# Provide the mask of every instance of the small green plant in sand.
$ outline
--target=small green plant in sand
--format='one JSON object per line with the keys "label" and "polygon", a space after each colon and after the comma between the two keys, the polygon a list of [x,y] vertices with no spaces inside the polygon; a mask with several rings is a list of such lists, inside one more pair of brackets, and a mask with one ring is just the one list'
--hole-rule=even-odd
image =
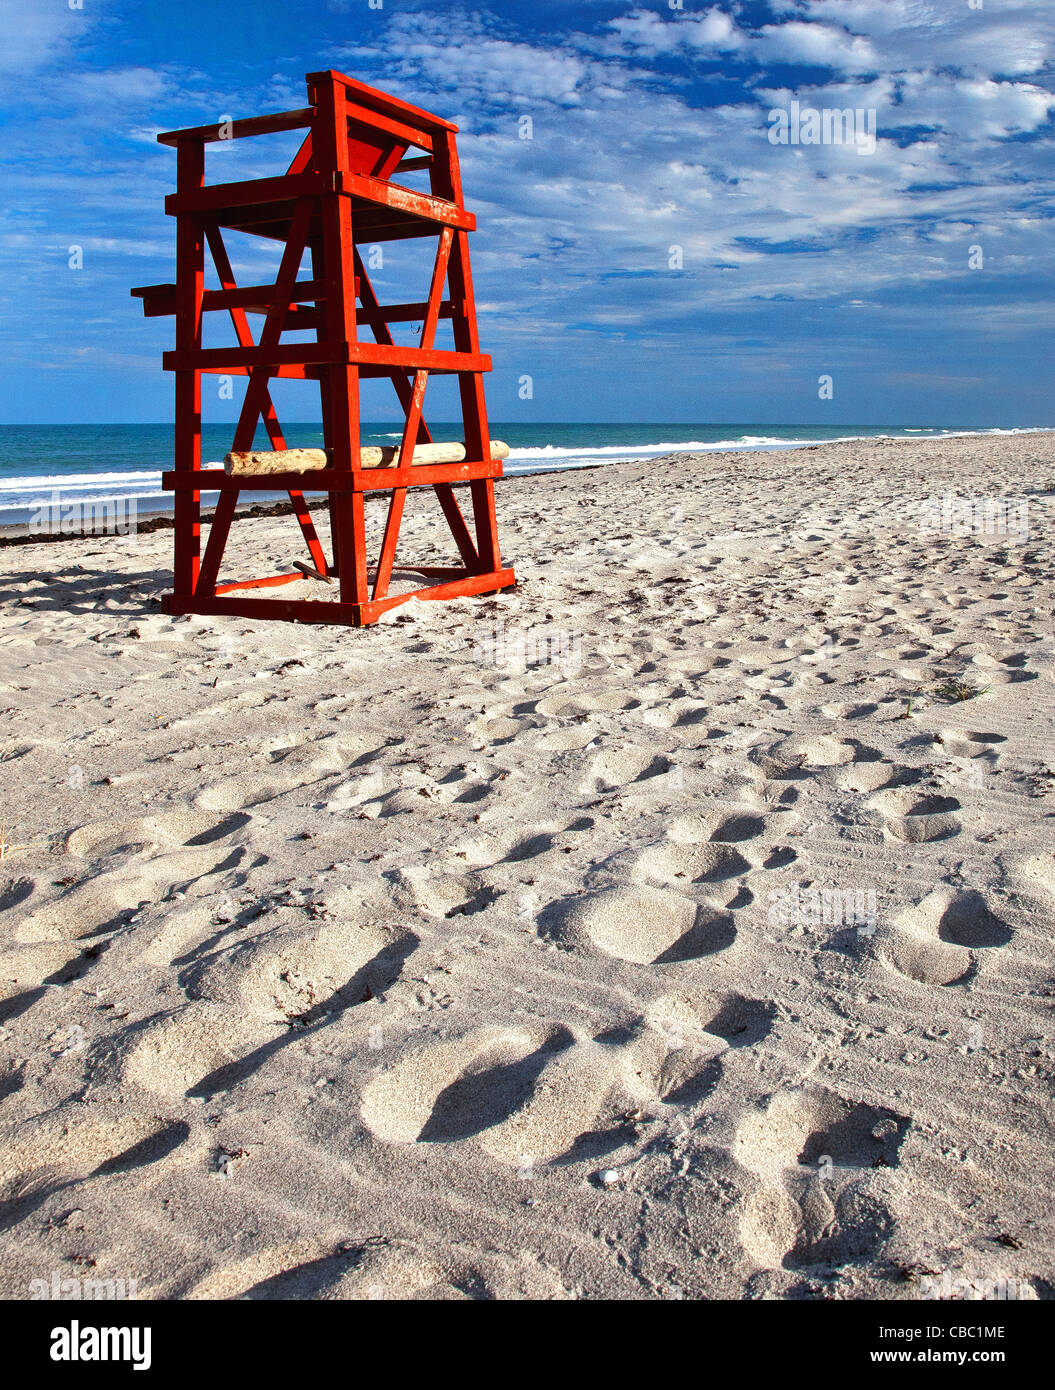
{"label": "small green plant in sand", "polygon": [[988,687],[980,687],[958,677],[948,679],[935,688],[935,695],[951,703],[965,702],[987,693]]}
{"label": "small green plant in sand", "polygon": [[925,708],[927,701],[924,687],[918,686],[909,697],[902,697],[906,699],[906,708],[895,718],[899,720],[906,720],[914,717],[914,711],[913,706],[918,702]]}

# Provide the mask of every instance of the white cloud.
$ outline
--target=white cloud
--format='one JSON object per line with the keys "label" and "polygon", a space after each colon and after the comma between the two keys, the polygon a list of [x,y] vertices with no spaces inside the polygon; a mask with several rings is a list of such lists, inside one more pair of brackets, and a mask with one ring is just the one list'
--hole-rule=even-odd
{"label": "white cloud", "polygon": [[[482,294],[503,314],[502,332],[530,340],[573,317],[640,328],[682,320],[688,313],[772,298],[776,287],[792,299],[870,301],[886,288],[926,284],[968,270],[957,240],[981,227],[1006,260],[1024,254],[1051,263],[1043,225],[1009,226],[1032,178],[1037,198],[1052,183],[1038,147],[998,143],[1009,134],[1039,128],[1050,100],[1040,87],[935,71],[917,58],[921,35],[892,27],[855,35],[831,23],[827,8],[796,5],[788,21],[750,34],[716,6],[697,17],[634,10],[613,22],[606,40],[572,34],[552,46],[499,40],[492,21],[419,14],[391,19],[384,47],[370,52],[374,81],[446,114],[443,94],[455,89],[475,133],[460,144],[465,186],[481,221],[474,254]],[[797,91],[757,90],[736,104],[696,109],[649,67],[653,56],[680,62],[707,55],[705,41],[745,58],[818,63],[833,67],[833,82]],[[865,159],[845,147],[775,148],[767,142],[766,105],[786,104],[794,95],[811,104],[877,108],[880,138],[875,154]],[[899,24],[940,22],[930,5],[889,0]],[[517,140],[515,118],[529,96],[538,104],[534,140]],[[682,245],[687,272],[677,283],[666,281],[668,250]],[[935,132],[901,149],[888,132],[914,124]],[[775,257],[763,248],[783,243],[816,249]],[[363,48],[356,50],[356,71],[371,79]],[[869,8],[846,0],[846,9],[865,20]],[[520,310],[526,294],[535,308],[527,320]],[[614,296],[608,273],[622,273]],[[949,224],[944,242],[930,234]]]}
{"label": "white cloud", "polygon": [[793,20],[777,25],[765,25],[760,32],[760,37],[754,46],[754,57],[763,62],[780,61],[828,67],[847,72],[876,71],[880,65],[871,44],[864,38],[849,34],[845,30],[821,24]]}
{"label": "white cloud", "polygon": [[172,85],[163,73],[154,68],[140,67],[114,68],[96,71],[82,71],[64,76],[68,100],[81,100],[88,104],[103,102],[116,102],[125,105],[155,103],[167,98],[172,94]]}
{"label": "white cloud", "polygon": [[1055,43],[1055,15],[1049,0],[992,0],[983,9],[971,9],[964,0],[800,0],[781,8],[798,22],[832,23],[871,42],[883,71],[903,71],[950,68],[968,75],[1021,76],[1042,70]]}
{"label": "white cloud", "polygon": [[397,16],[390,24],[390,32],[398,32],[398,45],[341,47],[336,50],[335,58],[360,70],[374,62],[386,72],[385,86],[398,92],[401,78],[424,79],[435,91],[456,93],[459,104],[473,110],[497,102],[518,104],[527,101],[570,106],[579,103],[589,61],[570,47],[543,47],[497,37],[483,19],[454,12],[443,17],[423,12]]}
{"label": "white cloud", "polygon": [[637,10],[609,22],[609,27],[623,44],[634,50],[652,55],[686,49],[698,52],[728,53],[742,48],[747,43],[747,36],[728,13],[715,6],[699,16],[684,15],[663,19],[652,10]]}
{"label": "white cloud", "polygon": [[954,142],[950,154],[970,143],[1004,139],[1014,135],[1034,132],[1046,123],[1050,112],[1055,110],[1055,95],[1033,84],[1017,82],[997,82],[990,79],[956,78],[927,72],[907,75],[899,82],[900,104],[883,115],[886,121],[895,120],[897,124],[931,126],[946,133]]}
{"label": "white cloud", "polygon": [[713,7],[702,16],[695,19],[689,18],[681,22],[688,31],[688,43],[692,46],[700,49],[709,48],[723,53],[743,46],[746,41],[746,36],[737,26],[731,16],[717,7]]}
{"label": "white cloud", "polygon": [[0,74],[27,74],[49,63],[58,63],[72,44],[86,35],[92,20],[83,10],[71,10],[64,0],[0,0]]}
{"label": "white cloud", "polygon": [[561,104],[574,104],[580,100],[579,88],[585,72],[584,62],[577,55],[494,39],[480,39],[472,44],[472,63],[470,67],[460,46],[440,47],[424,44],[410,46],[402,55],[404,62],[420,64],[422,72],[440,87],[458,91],[459,99],[464,99],[467,88],[477,87],[484,91],[499,91],[512,100],[554,101]]}

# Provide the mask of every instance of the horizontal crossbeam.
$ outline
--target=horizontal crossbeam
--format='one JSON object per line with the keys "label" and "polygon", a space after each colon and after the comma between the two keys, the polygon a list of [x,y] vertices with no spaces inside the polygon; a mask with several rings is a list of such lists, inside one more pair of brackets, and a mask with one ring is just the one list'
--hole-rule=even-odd
{"label": "horizontal crossbeam", "polygon": [[513,569],[501,569],[482,574],[461,573],[460,577],[378,600],[360,603],[234,597],[224,593],[216,596],[165,594],[162,599],[162,610],[171,614],[231,615],[252,618],[277,618],[305,623],[324,623],[343,622],[358,626],[374,622],[383,612],[414,599],[433,601],[490,592],[511,586],[516,582]]}
{"label": "horizontal crossbeam", "polygon": [[264,115],[227,122],[177,130],[157,134],[157,143],[177,148],[181,142],[195,141],[210,143],[306,127],[311,127],[315,109],[308,107],[289,111]]}
{"label": "horizontal crossbeam", "polygon": [[485,354],[372,343],[321,343],[304,342],[252,348],[232,347],[167,351],[163,355],[164,370],[208,370],[262,365],[305,364],[338,364],[387,369],[394,367],[411,370],[425,369],[436,373],[489,372],[492,365],[490,356]]}
{"label": "horizontal crossbeam", "polygon": [[475,215],[446,200],[363,174],[356,174],[345,171],[338,175],[338,192],[418,218],[468,231],[474,230],[476,226]]}
{"label": "horizontal crossbeam", "polygon": [[316,197],[336,191],[337,173],[324,174],[307,172],[211,185],[166,196],[165,209],[168,214],[215,212],[230,208],[281,201],[292,203],[302,197]]}
{"label": "horizontal crossbeam", "polygon": [[384,490],[400,486],[424,486],[500,478],[503,474],[502,459],[486,461],[468,460],[448,464],[414,465],[404,468],[372,467],[348,470],[324,469],[310,471],[252,475],[231,475],[220,469],[170,470],[162,472],[162,489],[166,491],[234,491],[241,490],[345,493]]}
{"label": "horizontal crossbeam", "polygon": [[291,204],[298,199],[336,193],[393,210],[406,216],[470,231],[476,229],[475,215],[446,200],[366,175],[339,171],[325,174],[310,172],[289,174],[277,177],[217,184],[167,196],[165,200],[166,213],[177,216],[188,213],[222,213],[236,208]]}
{"label": "horizontal crossbeam", "polygon": [[[251,313],[267,313],[275,285],[256,285],[227,290],[204,290],[202,308],[205,313],[240,307]],[[145,317],[173,315],[177,311],[176,285],[168,283],[132,288],[130,295],[143,300]],[[370,324],[376,319],[386,322],[407,322],[424,319],[428,306],[425,301],[380,306],[377,310],[363,307],[357,310],[357,323]],[[294,285],[290,305],[293,310],[306,302],[315,303],[324,301],[326,296],[325,284],[320,280],[307,280]],[[440,302],[439,317],[450,318],[457,312],[462,312],[462,303],[457,306],[448,300]],[[359,280],[356,276],[355,291],[359,295]]]}

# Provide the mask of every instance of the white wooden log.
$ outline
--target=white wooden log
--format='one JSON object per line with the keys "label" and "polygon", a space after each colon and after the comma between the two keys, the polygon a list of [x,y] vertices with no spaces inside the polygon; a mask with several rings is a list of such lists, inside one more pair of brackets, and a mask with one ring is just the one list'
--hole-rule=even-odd
{"label": "white wooden log", "polygon": [[323,469],[327,466],[328,456],[326,449],[302,449],[266,450],[228,453],[224,459],[224,468],[228,474],[238,476],[252,476],[283,472],[294,472],[299,473]]}
{"label": "white wooden log", "polygon": [[[224,468],[231,476],[256,476],[274,473],[300,473],[324,469],[328,465],[330,450],[301,448],[297,449],[230,452],[224,457]],[[462,442],[433,442],[415,445],[412,464],[418,466],[462,462],[466,457],[466,447]],[[365,446],[361,451],[361,466],[367,468],[393,466],[398,462],[399,446]],[[494,439],[491,443],[491,460],[501,460],[509,457],[509,445]]]}

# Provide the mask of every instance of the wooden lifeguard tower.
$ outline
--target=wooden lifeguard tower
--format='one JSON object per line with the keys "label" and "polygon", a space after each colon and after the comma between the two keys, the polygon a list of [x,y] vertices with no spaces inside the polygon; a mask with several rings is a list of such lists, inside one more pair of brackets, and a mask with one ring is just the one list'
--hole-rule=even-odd
{"label": "wooden lifeguard tower", "polygon": [[[501,565],[493,490],[507,449],[490,441],[482,380],[492,363],[479,349],[468,244],[476,220],[464,207],[453,124],[338,73],[327,71],[307,75],[309,105],[302,109],[161,134],[158,141],[177,150],[177,192],[166,199],[166,211],[176,218],[176,283],[132,289],[148,316],[175,315],[175,350],[164,354],[164,367],[175,374],[175,460],[162,485],[175,493],[174,586],[162,602],[169,613],[223,614],[364,625],[407,598],[440,599],[494,591],[515,583],[513,570]],[[287,491],[312,561],[289,573],[218,583],[232,518],[242,492]],[[204,148],[212,142],[300,129],[307,132],[292,165],[280,176],[206,185]],[[426,299],[412,303],[380,305],[358,247],[417,238],[437,239]],[[448,566],[396,564],[396,552],[407,489],[433,488],[462,563]],[[224,469],[201,467],[201,376],[209,373],[247,376],[244,402]],[[272,378],[315,380],[321,389],[324,450],[288,450],[269,392]],[[389,449],[360,448],[360,379],[390,378],[405,420],[400,444]],[[223,235],[225,228],[283,243],[274,284],[237,286]],[[428,377],[442,373],[457,375],[464,437],[454,445],[434,443],[422,413]],[[337,578],[337,597],[286,599],[244,596],[240,591],[304,581]],[[388,493],[387,519],[377,558],[368,560],[364,494]],[[325,555],[304,499],[304,492],[329,494],[332,560]],[[204,347],[203,320],[214,310],[229,313],[238,345]],[[201,492],[216,490],[219,498],[203,555],[200,548]],[[396,344],[389,325],[422,322],[417,344]],[[428,170],[428,193],[393,182],[402,171]],[[426,586],[390,593],[393,571],[429,579]],[[434,347],[439,319],[451,320],[454,350]],[[472,506],[472,533],[459,507],[455,484],[467,484]],[[220,288],[205,289],[205,246],[209,246]],[[253,452],[254,436],[262,418],[272,449]],[[312,341],[282,341],[283,332],[307,329]],[[265,315],[256,340],[249,327],[249,314]],[[306,253],[310,263],[308,278],[298,278]]]}

